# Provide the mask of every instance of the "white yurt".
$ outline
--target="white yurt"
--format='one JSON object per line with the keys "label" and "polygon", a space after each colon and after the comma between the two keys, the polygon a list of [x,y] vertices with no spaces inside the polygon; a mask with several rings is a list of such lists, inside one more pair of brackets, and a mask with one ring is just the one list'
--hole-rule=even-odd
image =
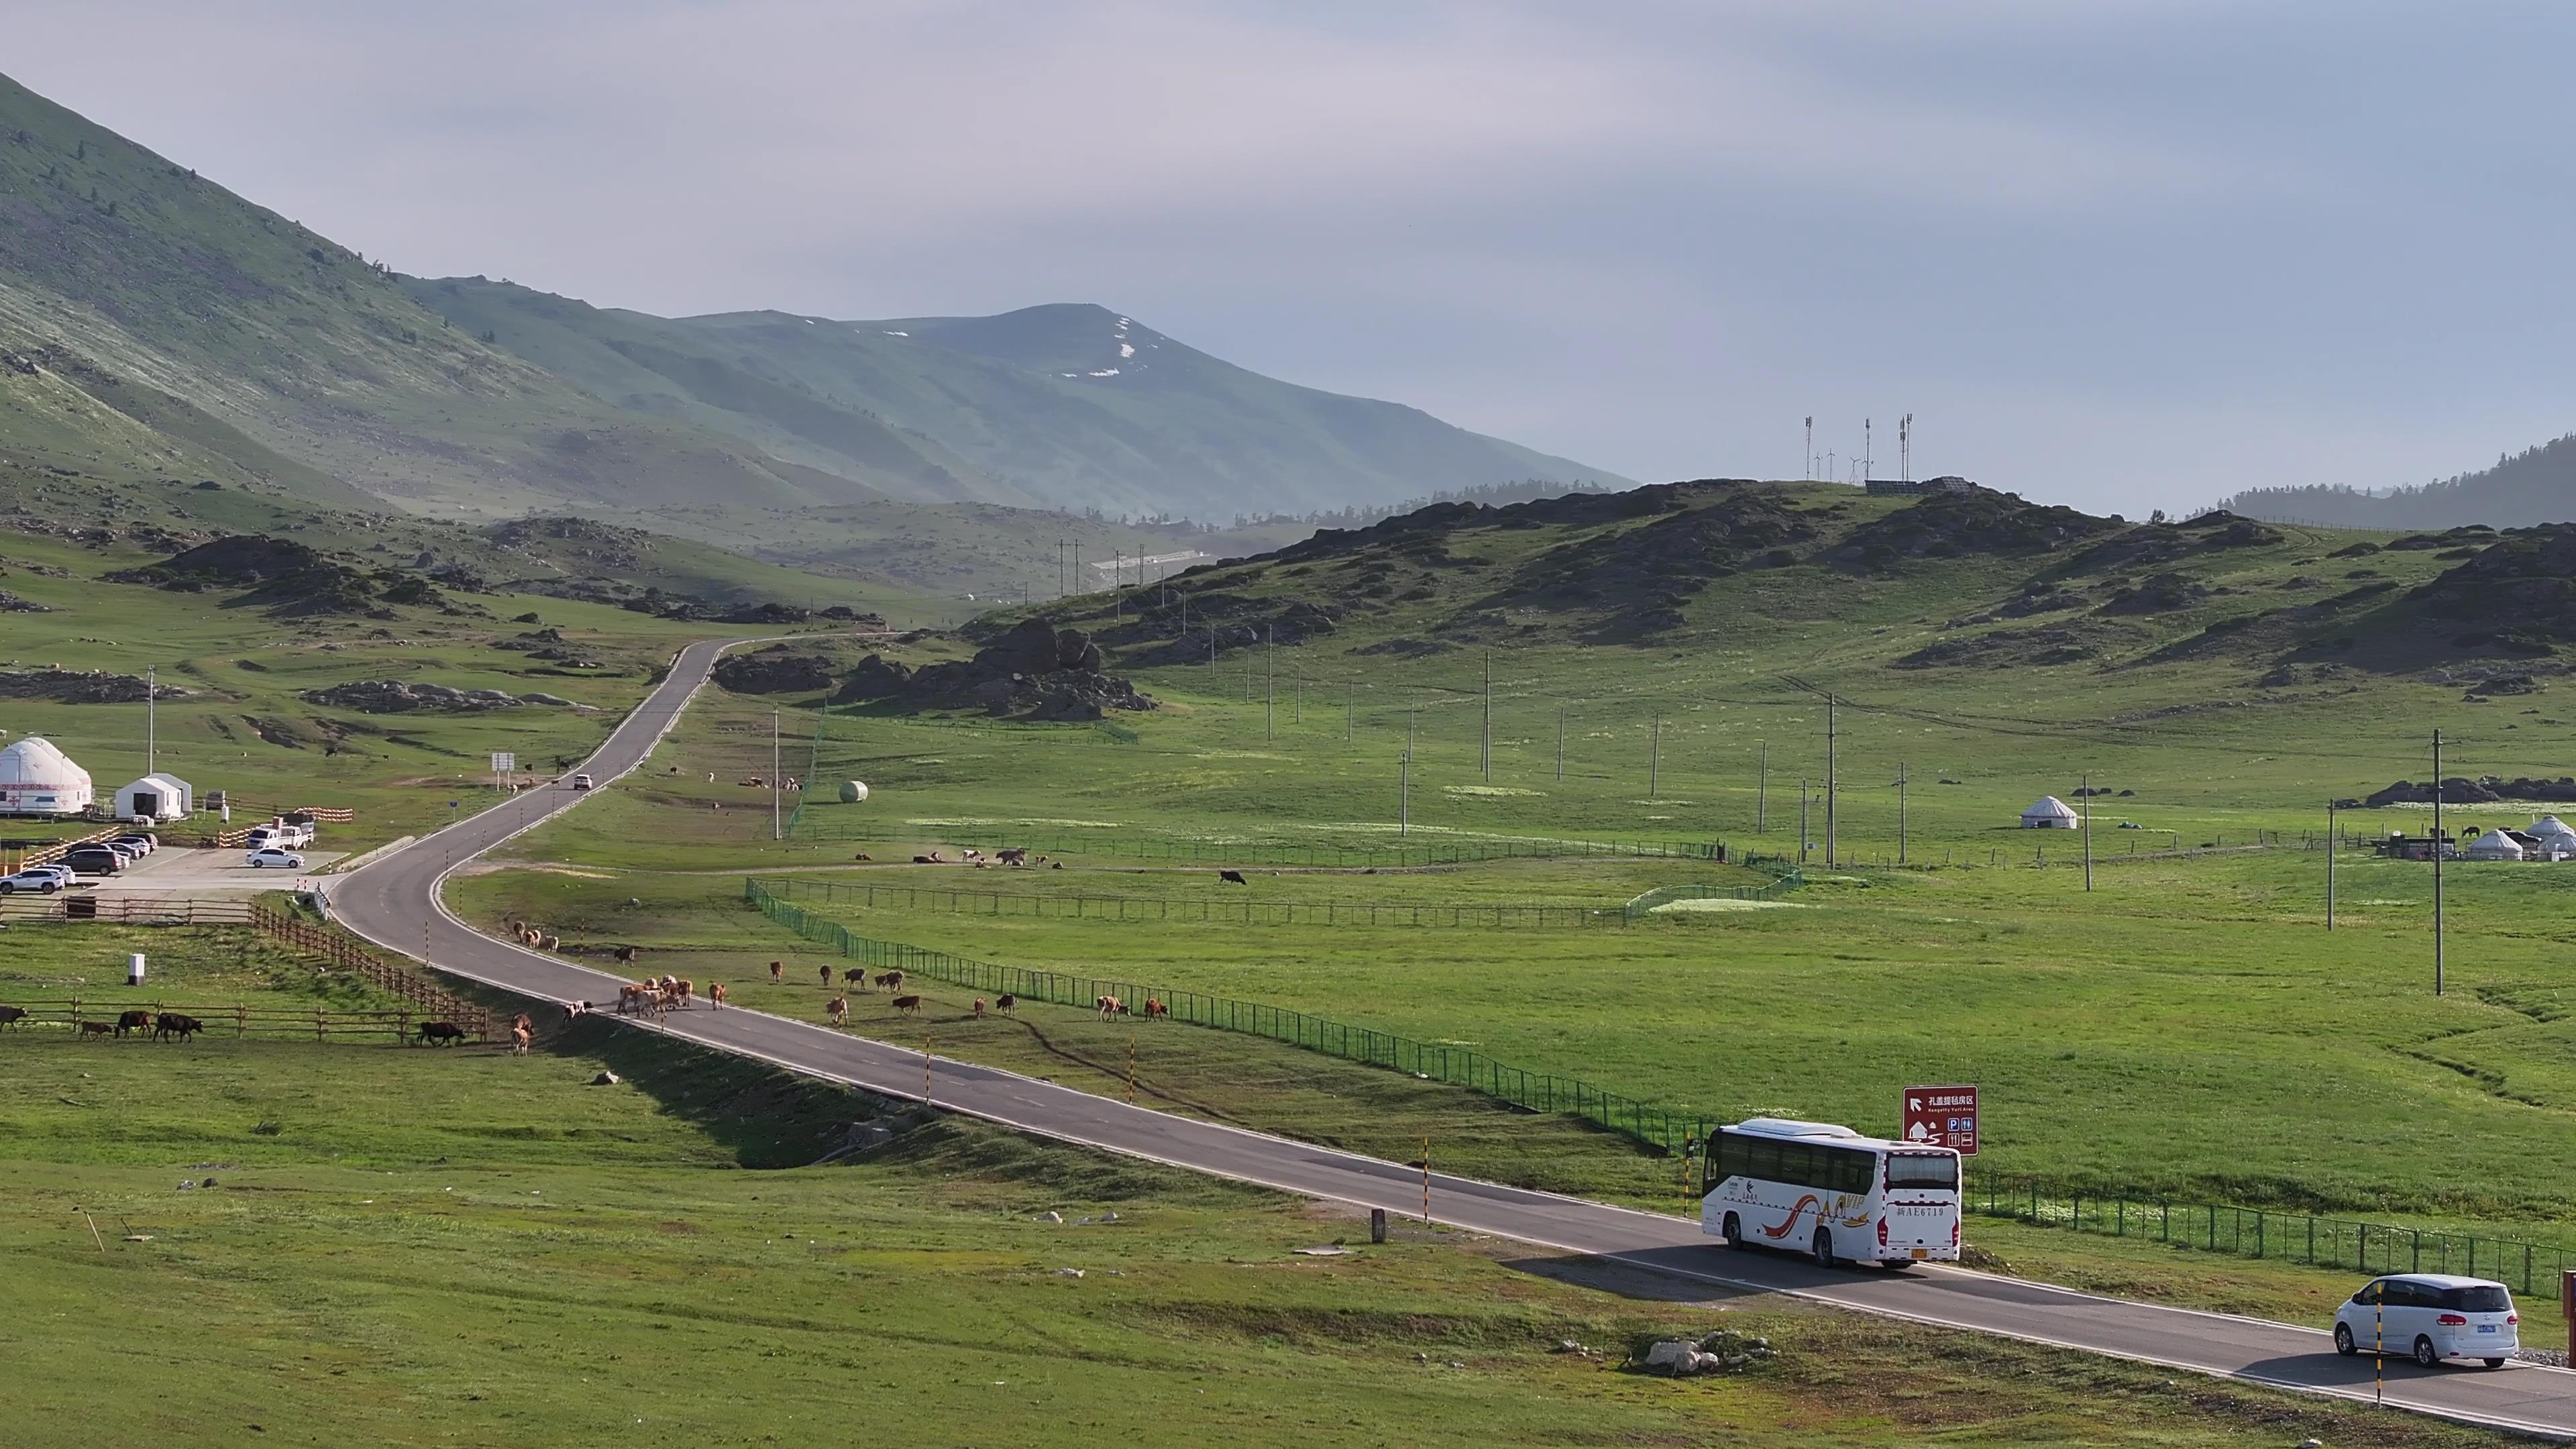
{"label": "white yurt", "polygon": [[192,813],[194,806],[193,788],[185,781],[163,772],[156,772],[140,778],[119,789],[114,796],[114,815],[120,820],[161,821],[181,819]]}
{"label": "white yurt", "polygon": [[75,816],[87,811],[95,799],[91,776],[45,738],[30,735],[0,749],[0,814],[46,816]]}
{"label": "white yurt", "polygon": [[2048,795],[2021,812],[2020,821],[2022,827],[2032,829],[2061,829],[2072,830],[2078,828],[2079,818],[2077,811],[2057,797]]}
{"label": "white yurt", "polygon": [[2576,829],[2572,829],[2555,815],[2543,815],[2525,833],[2536,841],[2538,849],[2535,853],[2551,859],[2576,858]]}
{"label": "white yurt", "polygon": [[2468,843],[2462,850],[2462,855],[2468,860],[2520,860],[2525,858],[2525,849],[2502,828],[2491,830]]}

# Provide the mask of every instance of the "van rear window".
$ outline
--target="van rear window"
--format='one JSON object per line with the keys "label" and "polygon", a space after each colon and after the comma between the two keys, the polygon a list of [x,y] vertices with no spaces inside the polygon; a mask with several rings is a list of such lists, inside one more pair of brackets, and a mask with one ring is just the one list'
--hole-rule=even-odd
{"label": "van rear window", "polygon": [[1890,1189],[1905,1188],[1955,1191],[1958,1187],[1958,1158],[1949,1154],[1919,1154],[1897,1153],[1886,1158],[1886,1183]]}
{"label": "van rear window", "polygon": [[2510,1311],[2511,1303],[2507,1290],[2499,1286],[2451,1287],[2440,1292],[2439,1307],[2455,1311],[2488,1313]]}

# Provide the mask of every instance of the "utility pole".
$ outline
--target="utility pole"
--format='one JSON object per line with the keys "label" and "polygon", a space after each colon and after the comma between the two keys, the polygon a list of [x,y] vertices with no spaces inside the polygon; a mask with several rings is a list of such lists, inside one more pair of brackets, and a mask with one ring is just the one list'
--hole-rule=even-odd
{"label": "utility pole", "polygon": [[1903,867],[1907,862],[1908,835],[1907,830],[1907,788],[1910,772],[1906,762],[1900,762],[1900,775],[1897,785],[1899,792],[1899,831],[1900,835],[1898,864]]}
{"label": "utility pole", "polygon": [[1080,543],[1078,539],[1073,542],[1073,578],[1079,580],[1082,568]]}
{"label": "utility pole", "polygon": [[1067,591],[1066,550],[1066,540],[1060,537],[1058,541],[1059,559],[1059,585],[1058,598],[1063,597]]}
{"label": "utility pole", "polygon": [[1354,673],[1346,683],[1346,744],[1350,743],[1355,735],[1355,706],[1356,676]]}
{"label": "utility pole", "polygon": [[1809,781],[1805,776],[1800,779],[1800,826],[1799,859],[1802,865],[1807,861],[1810,843],[1809,826],[1809,804],[1810,798]]}
{"label": "utility pole", "polygon": [[783,829],[780,822],[780,801],[781,797],[779,719],[779,712],[773,708],[772,721],[772,767],[769,777],[773,807],[773,840],[783,839]]}
{"label": "utility pole", "polygon": [[1217,633],[1217,625],[1211,621],[1208,625],[1209,655],[1208,662],[1212,668],[1216,663],[1218,654]]}
{"label": "utility pole", "polygon": [[2079,790],[2079,800],[2083,802],[2082,826],[2083,830],[2084,874],[2084,888],[2089,893],[2093,888],[2092,865],[2092,832],[2091,807],[2092,793],[2089,786],[2089,771],[2080,777]]}
{"label": "utility pole", "polygon": [[1826,863],[1829,869],[1837,865],[1837,833],[1836,710],[1837,701],[1835,695],[1828,693],[1828,772],[1825,796],[1826,818]]}
{"label": "utility pole", "polygon": [[1292,724],[1302,724],[1302,656],[1292,667],[1294,671],[1292,705]]}
{"label": "utility pole", "polygon": [[1275,626],[1264,625],[1265,658],[1265,742],[1275,738]]}
{"label": "utility pole", "polygon": [[1409,705],[1406,747],[1402,759],[1400,779],[1400,837],[1409,835],[1409,775],[1414,753],[1415,727],[1413,708]]}
{"label": "utility pole", "polygon": [[1659,782],[1660,712],[1653,714],[1650,726],[1650,757],[1649,800],[1657,799]]}
{"label": "utility pole", "polygon": [[157,668],[147,666],[147,775],[157,772]]}
{"label": "utility pole", "polygon": [[1492,709],[1490,648],[1483,652],[1483,683],[1482,728],[1480,752],[1480,767],[1481,777],[1485,782],[1490,783],[1491,747],[1491,719]]}
{"label": "utility pole", "polygon": [[1556,745],[1555,780],[1561,782],[1563,778],[1565,734],[1565,711],[1561,705],[1557,712],[1556,727]]}
{"label": "utility pole", "polygon": [[1767,739],[1758,742],[1760,746],[1760,759],[1757,775],[1757,811],[1756,834],[1767,833]]}
{"label": "utility pole", "polygon": [[1815,451],[1813,447],[1813,418],[1811,414],[1805,418],[1805,478],[1811,482],[1815,475]]}
{"label": "utility pole", "polygon": [[2445,981],[2444,940],[2445,914],[2441,812],[2443,789],[2440,761],[2442,739],[2440,729],[2435,728],[2432,740],[2433,762],[2434,815],[2433,838],[2431,844],[2433,859],[2434,943],[2435,991],[2437,997],[2444,995]]}
{"label": "utility pole", "polygon": [[2334,929],[2335,901],[2334,865],[2336,818],[2336,806],[2330,799],[2328,807],[2328,820],[2329,826],[2325,870],[2326,929],[2330,932]]}

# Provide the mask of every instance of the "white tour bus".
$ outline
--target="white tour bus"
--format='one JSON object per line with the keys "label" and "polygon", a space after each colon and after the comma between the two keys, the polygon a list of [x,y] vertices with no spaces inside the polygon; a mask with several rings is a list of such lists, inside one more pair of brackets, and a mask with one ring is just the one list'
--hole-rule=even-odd
{"label": "white tour bus", "polygon": [[1957,1151],[1865,1137],[1843,1126],[1773,1118],[1755,1118],[1717,1131],[1708,1145],[1703,1164],[1703,1232],[1726,1237],[1731,1247],[1776,1246],[1807,1251],[1821,1264],[1860,1261],[1899,1266],[1916,1261],[1955,1261],[1960,1250],[1961,1164]]}

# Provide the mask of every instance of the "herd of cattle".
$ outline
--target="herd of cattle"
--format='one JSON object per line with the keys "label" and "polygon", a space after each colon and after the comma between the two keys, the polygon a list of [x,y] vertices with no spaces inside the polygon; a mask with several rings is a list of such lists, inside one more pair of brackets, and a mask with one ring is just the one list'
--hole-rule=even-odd
{"label": "herd of cattle", "polygon": [[[181,1013],[135,1009],[122,1012],[115,1020],[82,1020],[76,1024],[83,1037],[120,1038],[139,1031],[157,1041],[175,1037],[184,1042],[206,1027],[200,1019]],[[24,1008],[0,1005],[0,1028],[29,1018],[30,1013]]]}

